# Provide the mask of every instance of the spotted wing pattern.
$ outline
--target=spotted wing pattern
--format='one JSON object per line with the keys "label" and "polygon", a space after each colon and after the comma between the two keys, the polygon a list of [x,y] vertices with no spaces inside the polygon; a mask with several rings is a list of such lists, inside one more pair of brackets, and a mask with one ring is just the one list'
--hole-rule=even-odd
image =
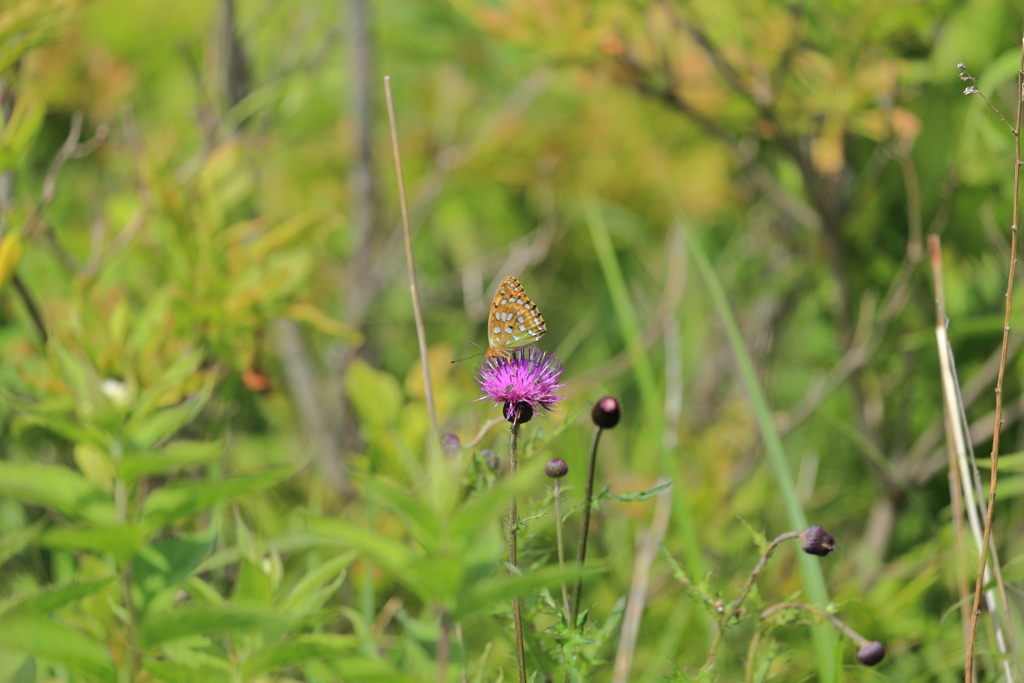
{"label": "spotted wing pattern", "polygon": [[489,347],[486,351],[486,357],[510,359],[514,351],[535,344],[546,331],[545,322],[536,305],[526,296],[522,286],[515,277],[507,277],[500,284],[490,308],[488,319],[488,339]]}

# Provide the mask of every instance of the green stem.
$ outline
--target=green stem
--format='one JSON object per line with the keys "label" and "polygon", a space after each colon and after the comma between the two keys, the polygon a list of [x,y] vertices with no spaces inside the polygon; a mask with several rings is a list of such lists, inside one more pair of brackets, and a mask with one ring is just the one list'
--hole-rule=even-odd
{"label": "green stem", "polygon": [[[594,482],[597,450],[602,430],[599,426],[595,430],[591,445],[585,496],[581,526],[581,532],[578,549],[577,563],[582,571],[586,555]],[[582,590],[582,575],[576,579],[571,607],[571,619],[570,628],[576,629]]]}
{"label": "green stem", "polygon": [[[554,481],[554,504],[557,550],[559,565],[560,570],[564,570],[564,552],[563,541],[562,520],[560,502],[560,480],[556,478]],[[563,613],[569,627],[572,628],[572,624],[567,621],[570,619],[570,606],[568,592],[564,580],[561,584],[561,589],[563,601]]]}

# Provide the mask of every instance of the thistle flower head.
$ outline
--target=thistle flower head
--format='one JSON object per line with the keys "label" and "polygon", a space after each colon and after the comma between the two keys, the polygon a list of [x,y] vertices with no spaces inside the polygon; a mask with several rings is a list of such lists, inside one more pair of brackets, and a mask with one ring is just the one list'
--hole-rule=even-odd
{"label": "thistle flower head", "polygon": [[872,641],[865,644],[858,650],[857,657],[860,662],[868,666],[873,666],[881,662],[885,655],[885,649],[882,643],[876,641]]}
{"label": "thistle flower head", "polygon": [[515,353],[511,359],[487,358],[477,367],[477,381],[483,395],[477,400],[488,400],[502,405],[505,419],[517,425],[528,421],[534,413],[554,412],[562,398],[556,392],[566,385],[558,382],[564,368],[556,356],[533,348]]}
{"label": "thistle flower head", "polygon": [[545,473],[549,478],[556,479],[563,477],[568,473],[568,465],[563,459],[552,459],[545,465]]}
{"label": "thistle flower head", "polygon": [[454,457],[458,455],[461,448],[461,442],[457,434],[451,433],[447,433],[442,436],[441,442],[444,453],[450,457]]}
{"label": "thistle flower head", "polygon": [[813,525],[801,533],[802,547],[803,551],[809,554],[820,556],[825,556],[835,550],[836,546],[834,537],[821,527],[817,525]]}
{"label": "thistle flower head", "polygon": [[609,429],[615,427],[619,422],[621,411],[620,403],[617,398],[610,396],[606,396],[598,401],[594,406],[591,413],[594,424],[603,429]]}

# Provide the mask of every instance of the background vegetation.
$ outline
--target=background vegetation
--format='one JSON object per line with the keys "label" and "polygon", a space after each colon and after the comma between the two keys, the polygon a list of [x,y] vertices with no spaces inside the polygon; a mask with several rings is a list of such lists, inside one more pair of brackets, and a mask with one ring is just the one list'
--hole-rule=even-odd
{"label": "background vegetation", "polygon": [[[598,484],[620,494],[674,481],[665,549],[712,594],[735,595],[759,553],[741,519],[770,537],[792,529],[720,316],[686,244],[703,244],[735,315],[808,518],[836,536],[839,549],[820,564],[842,618],[889,653],[878,669],[856,665],[850,642],[839,642],[838,675],[819,663],[808,628],[779,628],[764,673],[779,680],[957,681],[964,659],[926,235],[941,234],[949,330],[976,450],[989,450],[1013,189],[1013,139],[1008,127],[958,80],[960,60],[1007,119],[1013,113],[1022,8],[995,0],[674,1],[270,0],[7,0],[0,12],[0,501],[0,680],[435,680],[443,609],[461,623],[447,675],[491,682],[516,676],[507,606],[499,597],[505,490],[463,499],[437,483],[441,471],[482,492],[496,482],[482,451],[507,459],[507,433],[479,403],[471,362],[449,365],[485,342],[484,314],[499,279],[517,274],[549,324],[542,346],[563,359],[569,384],[560,413],[524,425],[524,462],[568,461],[567,507],[579,506],[590,427],[582,414],[603,394],[621,397],[624,421],[602,439]],[[603,565],[584,591],[596,640],[586,653],[589,680],[609,680],[617,639],[616,603],[630,591],[638,535],[647,534],[656,502],[602,501],[588,555]],[[630,680],[655,681],[704,664],[715,623],[656,557]],[[463,440],[456,466],[432,461],[383,103],[382,74],[394,89],[439,422]],[[1001,481],[994,536],[1010,584],[1024,580],[1020,461],[1009,456]],[[532,592],[531,667],[559,677],[551,606]],[[1002,452],[1022,449],[1021,340],[1012,333]],[[803,586],[793,550],[783,547],[759,579],[759,601],[790,600]],[[529,520],[521,562],[552,564],[554,531],[549,514]],[[741,678],[752,627],[742,623],[728,634],[718,660],[722,681]],[[524,518],[549,509],[546,479],[519,481]],[[1000,674],[983,627],[981,676]]]}

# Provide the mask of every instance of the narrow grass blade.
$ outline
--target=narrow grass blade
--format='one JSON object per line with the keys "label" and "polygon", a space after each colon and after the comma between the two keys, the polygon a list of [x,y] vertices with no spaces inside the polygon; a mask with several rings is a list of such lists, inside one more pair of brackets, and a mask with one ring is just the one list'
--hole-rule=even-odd
{"label": "narrow grass blade", "polygon": [[[721,320],[736,358],[740,378],[747,389],[753,411],[760,430],[769,462],[791,526],[795,531],[807,528],[808,522],[798,499],[794,482],[779,434],[776,430],[766,398],[763,392],[722,286],[707,256],[695,235],[683,227],[684,237]],[[813,633],[818,655],[818,666],[821,683],[833,683],[837,677],[836,662],[837,645],[835,632],[828,625],[814,626]],[[818,559],[804,553],[798,553],[797,557],[801,570],[805,590],[810,601],[825,607],[830,600]]]}

